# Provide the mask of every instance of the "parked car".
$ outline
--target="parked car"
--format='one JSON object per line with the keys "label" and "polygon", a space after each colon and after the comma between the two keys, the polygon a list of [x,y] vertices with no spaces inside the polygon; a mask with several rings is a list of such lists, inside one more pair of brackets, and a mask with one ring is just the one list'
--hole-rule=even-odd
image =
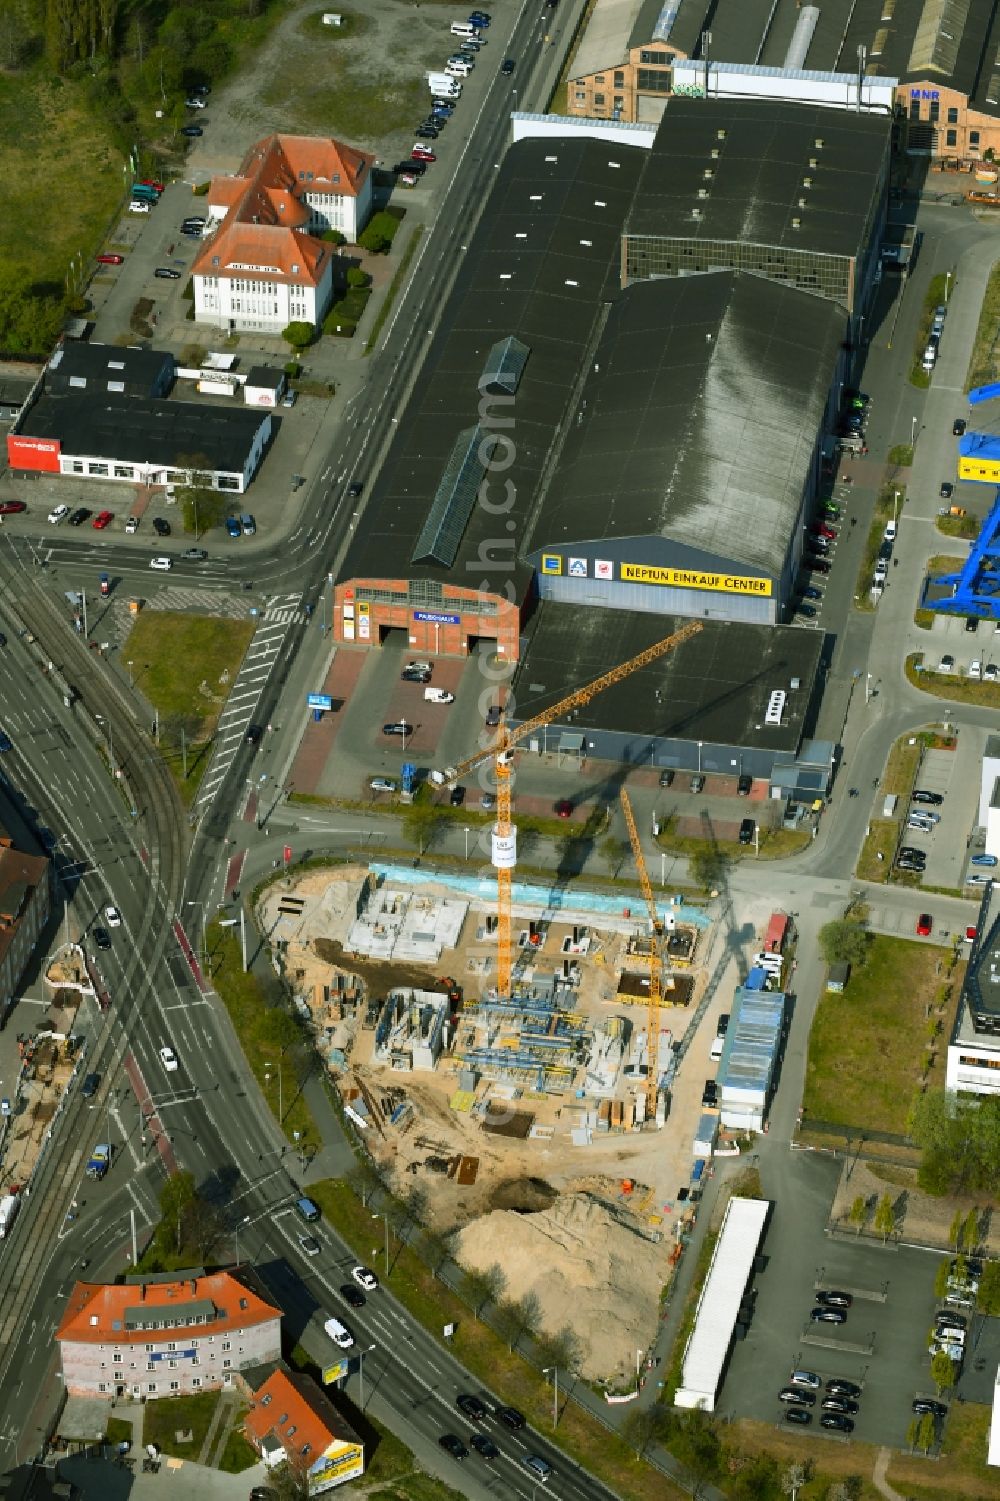
{"label": "parked car", "polygon": [[970,863],[975,866],[992,868],[997,866],[998,862],[997,856],[981,853],[971,857]]}
{"label": "parked car", "polygon": [[847,1313],[844,1309],[816,1306],[810,1312],[810,1321],[814,1323],[823,1323],[842,1324],[847,1322]]}
{"label": "parked car", "polygon": [[91,512],[89,508],[81,506],[75,509],[69,516],[69,524],[78,527],[91,517]]}
{"label": "parked car", "polygon": [[107,529],[113,519],[113,513],[107,510],[102,510],[92,521],[92,528],[99,530]]}
{"label": "parked car", "polygon": [[813,556],[807,556],[806,561],[806,568],[812,571],[822,573],[828,573],[832,570],[830,562],[824,559]]}
{"label": "parked car", "polygon": [[154,269],[154,277],[160,279],[180,279],[182,273],[176,269],[160,266]]}
{"label": "parked car", "polygon": [[831,1378],[825,1382],[825,1388],[830,1394],[860,1399],[862,1390],[860,1386],[850,1381],[838,1378]]}
{"label": "parked car", "polygon": [[939,498],[946,500],[950,500],[954,492],[954,484],[950,482],[942,482],[939,491]]}
{"label": "parked car", "polygon": [[413,726],[406,721],[390,722],[383,725],[382,731],[383,735],[404,737],[413,734]]}
{"label": "parked car", "polygon": [[933,806],[939,806],[944,802],[944,798],[942,794],[923,789],[916,789],[911,795],[911,802],[920,803]]}
{"label": "parked car", "polygon": [[848,1434],[852,1433],[855,1425],[851,1418],[837,1413],[826,1413],[820,1418],[821,1426],[825,1429],[838,1431]]}
{"label": "parked car", "polygon": [[795,1387],[785,1387],[778,1393],[778,1399],[783,1402],[794,1403],[813,1408],[817,1399],[813,1392]]}
{"label": "parked car", "polygon": [[930,936],[932,930],[933,922],[931,914],[925,913],[919,915],[916,924],[916,932],[918,936]]}
{"label": "parked car", "polygon": [[27,510],[27,503],[20,501],[8,501],[0,503],[0,515],[4,516],[9,515],[25,513]]}
{"label": "parked car", "polygon": [[789,1406],[785,1412],[785,1418],[787,1422],[803,1426],[810,1424],[812,1420],[812,1413],[801,1406]]}
{"label": "parked car", "polygon": [[201,126],[193,125],[186,125],[181,128],[180,133],[184,136],[190,138],[199,137],[203,135],[203,130]]}
{"label": "parked car", "polygon": [[953,421],[952,432],[953,436],[963,436],[967,428],[967,423],[965,419],[957,418]]}
{"label": "parked car", "polygon": [[659,786],[662,788],[669,788],[673,783],[675,775],[674,769],[667,769],[661,770],[659,778]]}
{"label": "parked car", "polygon": [[750,818],[746,818],[741,821],[738,838],[740,846],[748,846],[754,842],[756,831],[756,824],[754,819]]}
{"label": "parked car", "polygon": [[718,1087],[716,1079],[706,1079],[702,1096],[702,1105],[712,1109],[717,1105],[718,1099]]}
{"label": "parked car", "polygon": [[568,819],[572,816],[573,810],[573,804],[571,800],[567,799],[559,799],[554,806],[554,812],[559,819]]}
{"label": "parked car", "polygon": [[705,784],[705,776],[700,773],[692,775],[690,782],[690,791],[695,794],[703,792]]}
{"label": "parked car", "polygon": [[370,788],[373,792],[392,793],[396,793],[398,789],[397,783],[390,778],[382,777],[373,777],[369,784]]}
{"label": "parked car", "polygon": [[815,1296],[817,1303],[821,1305],[844,1308],[850,1308],[854,1300],[851,1294],[836,1290],[817,1292]]}
{"label": "parked car", "polygon": [[114,253],[105,253],[97,255],[96,259],[98,263],[117,266],[123,264],[124,259],[123,255]]}
{"label": "parked car", "polygon": [[974,616],[966,617],[964,630],[968,633],[977,633],[979,624],[979,618]]}
{"label": "parked car", "polygon": [[912,1410],[917,1415],[931,1415],[935,1417],[946,1417],[948,1413],[947,1405],[934,1399],[917,1397],[911,1404]]}
{"label": "parked car", "polygon": [[744,773],[739,775],[737,783],[737,795],[742,796],[749,796],[752,790],[753,780],[752,776],[748,773]]}
{"label": "parked car", "polygon": [[832,1395],[823,1399],[821,1406],[824,1411],[838,1412],[844,1415],[856,1415],[860,1409],[857,1401],[843,1397]]}
{"label": "parked car", "polygon": [[814,586],[806,586],[801,590],[805,599],[816,601],[822,600],[823,596],[822,591]]}

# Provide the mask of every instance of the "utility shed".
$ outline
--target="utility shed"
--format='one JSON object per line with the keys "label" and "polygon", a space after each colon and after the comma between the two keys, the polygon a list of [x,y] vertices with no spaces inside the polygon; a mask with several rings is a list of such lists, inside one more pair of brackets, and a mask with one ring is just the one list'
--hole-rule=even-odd
{"label": "utility shed", "polygon": [[684,1353],[681,1380],[674,1397],[674,1406],[714,1411],[722,1375],[732,1342],[739,1309],[751,1278],[754,1261],[764,1233],[771,1206],[769,1201],[733,1197],[730,1201],[697,1306],[694,1325]]}
{"label": "utility shed", "polygon": [[783,1034],[785,999],[784,993],[753,991],[741,986],[736,989],[730,1023],[718,1073],[720,1092],[720,1116],[723,1125],[730,1128],[758,1131],[762,1128],[768,1105],[771,1084]]}

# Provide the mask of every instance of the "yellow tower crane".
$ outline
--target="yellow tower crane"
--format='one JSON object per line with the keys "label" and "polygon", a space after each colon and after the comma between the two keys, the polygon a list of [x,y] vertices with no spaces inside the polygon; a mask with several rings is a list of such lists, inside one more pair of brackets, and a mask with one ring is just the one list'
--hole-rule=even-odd
{"label": "yellow tower crane", "polygon": [[662,995],[662,943],[664,931],[649,878],[633,813],[626,789],[623,785],[620,790],[620,799],[643,896],[649,913],[651,925],[647,1037],[648,1069],[646,1087],[646,1120],[655,1120],[657,1098],[660,1013]]}
{"label": "yellow tower crane", "polygon": [[533,734],[571,710],[588,702],[609,687],[621,681],[637,670],[660,658],[702,630],[701,622],[694,621],[561,699],[541,713],[510,730],[502,714],[493,744],[445,773],[446,784],[451,786],[487,761],[494,762],[498,815],[492,831],[491,861],[497,873],[497,990],[500,995],[510,995],[512,968],[511,884],[516,861],[516,828],[512,821],[512,766],[514,748]]}

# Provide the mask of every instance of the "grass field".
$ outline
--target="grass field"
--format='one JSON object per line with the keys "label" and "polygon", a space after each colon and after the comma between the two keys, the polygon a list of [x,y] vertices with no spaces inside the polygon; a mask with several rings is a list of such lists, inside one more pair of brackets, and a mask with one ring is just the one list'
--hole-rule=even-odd
{"label": "grass field", "polygon": [[[298,1092],[295,1075],[289,1057],[281,1057],[281,1049],[272,1039],[268,1029],[269,1009],[254,975],[243,972],[240,936],[237,929],[225,929],[212,922],[206,930],[206,945],[213,984],[224,1004],[241,1042],[248,1063],[275,1116],[279,1110],[279,1071],[281,1077],[280,1104],[282,1113],[281,1126],[290,1141],[295,1141],[299,1151],[317,1151],[321,1145],[319,1134],[305,1100]],[[248,931],[248,946],[252,938]]]}
{"label": "grass field", "polygon": [[[123,162],[114,147],[101,114],[89,104],[80,85],[48,81],[31,73],[8,75],[0,71],[0,149],[4,160],[0,179],[0,264],[28,269],[34,284],[50,284],[62,292],[72,256],[80,253],[88,272],[123,194]],[[32,233],[30,227],[38,221],[39,185],[44,184],[44,233]]]}
{"label": "grass field", "polygon": [[966,677],[957,672],[941,674],[933,669],[940,660],[939,656],[931,656],[929,665],[920,670],[926,658],[925,652],[915,652],[907,656],[905,666],[907,679],[919,689],[938,698],[958,702],[1000,708],[1000,683],[992,683]]}
{"label": "grass field", "polygon": [[[892,871],[892,860],[899,832],[900,821],[914,784],[921,757],[922,743],[919,737],[907,735],[897,740],[890,751],[882,781],[882,790],[885,795],[895,794],[900,800],[899,817],[892,819],[871,819],[869,825],[871,831],[864,841],[857,867],[857,875],[861,879],[884,883],[888,881]],[[877,859],[881,852],[883,860]]]}
{"label": "grass field", "polygon": [[[173,1397],[167,1397],[146,1404],[143,1415],[143,1444],[156,1443],[165,1455],[184,1459],[197,1460],[218,1402],[221,1398],[221,1392],[216,1391]],[[191,1432],[191,1441],[178,1441],[176,1434]]]}
{"label": "grass field", "polygon": [[952,1403],[945,1426],[941,1458],[936,1464],[929,1464],[917,1457],[893,1454],[886,1479],[912,1501],[938,1501],[942,1497],[962,1497],[964,1501],[993,1501],[997,1494],[997,1472],[986,1464],[991,1413],[988,1407],[970,1403]]}
{"label": "grass field", "polygon": [[[811,1030],[804,1102],[806,1117],[905,1136],[909,1111],[928,1051],[928,1009],[939,1004],[941,979],[935,971],[945,952],[935,946],[875,935],[865,966],[854,969],[844,995],[822,994]],[[930,1076],[931,1083],[944,1081],[939,1047],[938,1061]]]}
{"label": "grass field", "polygon": [[985,292],[965,385],[966,391],[983,384],[996,380],[1000,369],[1000,260],[992,268]]}
{"label": "grass field", "polygon": [[254,631],[254,622],[147,610],[139,614],[120,655],[136,686],[157,711],[159,726],[159,747],[186,805],[191,803],[210,759],[212,735]]}
{"label": "grass field", "polygon": [[218,1462],[218,1468],[227,1473],[238,1474],[255,1465],[260,1457],[245,1438],[239,1428],[242,1416],[229,1432]]}

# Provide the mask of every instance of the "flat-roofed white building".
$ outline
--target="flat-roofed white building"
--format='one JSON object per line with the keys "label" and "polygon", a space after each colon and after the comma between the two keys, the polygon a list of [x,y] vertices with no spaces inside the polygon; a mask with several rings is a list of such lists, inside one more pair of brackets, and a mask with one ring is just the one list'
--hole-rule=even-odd
{"label": "flat-roofed white building", "polygon": [[771,1209],[770,1201],[734,1197],[730,1201],[697,1306],[695,1321],[684,1352],[681,1382],[674,1396],[674,1406],[714,1411],[722,1376],[732,1343],[740,1306],[752,1277],[755,1261]]}

